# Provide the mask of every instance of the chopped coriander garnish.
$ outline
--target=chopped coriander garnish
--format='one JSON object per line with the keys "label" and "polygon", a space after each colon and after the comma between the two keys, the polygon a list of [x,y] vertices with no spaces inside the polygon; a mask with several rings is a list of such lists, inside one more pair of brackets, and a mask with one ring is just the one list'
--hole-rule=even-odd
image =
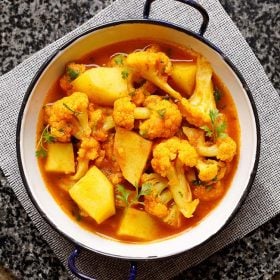
{"label": "chopped coriander garnish", "polygon": [[220,138],[225,138],[227,135],[225,132],[227,126],[225,122],[222,122],[222,123],[216,126],[217,137]]}
{"label": "chopped coriander garnish", "polygon": [[63,103],[64,108],[65,107],[70,111],[76,116],[82,113],[77,111],[76,111],[72,109],[65,103]]}
{"label": "chopped coriander garnish", "polygon": [[202,126],[201,129],[202,129],[206,132],[206,136],[208,137],[212,137],[213,133],[211,129],[207,126],[205,125],[206,126]]}
{"label": "chopped coriander garnish", "polygon": [[212,110],[211,111],[210,109],[209,114],[211,121],[212,125],[214,125],[218,117],[219,113],[220,112],[216,109]]}
{"label": "chopped coriander garnish", "polygon": [[214,97],[216,102],[219,102],[221,100],[222,96],[222,94],[219,89],[215,88],[214,91]]}
{"label": "chopped coriander garnish", "polygon": [[40,157],[43,158],[47,156],[47,150],[44,146],[45,143],[51,143],[55,142],[55,137],[50,133],[49,129],[49,125],[47,125],[43,130],[41,134],[40,138],[38,142],[36,151],[35,153],[36,157]]}
{"label": "chopped coriander garnish", "polygon": [[48,128],[47,130],[45,129],[42,135],[43,139],[44,142],[47,143],[53,143],[55,141],[55,137],[48,131]]}
{"label": "chopped coriander garnish", "polygon": [[121,74],[123,79],[127,79],[129,75],[129,71],[126,69],[122,71]]}
{"label": "chopped coriander garnish", "polygon": [[75,218],[76,218],[77,221],[80,222],[82,218],[82,217],[79,212],[78,212]]}
{"label": "chopped coriander garnish", "polygon": [[76,221],[80,222],[82,219],[82,217],[80,213],[79,209],[72,209],[71,212],[74,217],[75,217]]}
{"label": "chopped coriander garnish", "polygon": [[124,55],[120,54],[114,57],[114,62],[118,65],[120,66],[123,65]]}
{"label": "chopped coriander garnish", "polygon": [[180,191],[178,192],[181,197],[183,197],[183,193]]}
{"label": "chopped coriander garnish", "polygon": [[37,149],[35,153],[36,157],[37,157],[40,158],[38,157],[45,158],[47,155],[47,150],[45,148],[41,147],[38,149]]}
{"label": "chopped coriander garnish", "polygon": [[134,97],[136,95],[136,91],[133,91],[129,93],[129,96]]}
{"label": "chopped coriander garnish", "polygon": [[218,181],[217,174],[212,180],[213,184],[214,183]]}
{"label": "chopped coriander garnish", "polygon": [[193,186],[199,186],[203,185],[203,182],[201,180],[197,179],[195,180],[193,180],[192,183]]}
{"label": "chopped coriander garnish", "polygon": [[140,197],[140,196],[149,195],[151,192],[151,185],[152,187],[151,183],[143,183],[141,187],[140,193],[139,193],[137,197],[138,197],[137,201]]}
{"label": "chopped coriander garnish", "polygon": [[69,76],[71,80],[72,80],[76,79],[79,75],[80,74],[79,71],[77,71],[69,67],[67,67],[67,73]]}
{"label": "chopped coriander garnish", "polygon": [[226,129],[227,125],[226,125],[225,121],[219,119],[220,114],[218,110],[216,109],[209,111],[209,115],[211,122],[211,128],[207,126],[201,126],[200,128],[204,130],[206,132],[206,136],[211,137],[212,137],[214,142],[216,142],[218,138],[223,138],[227,136],[226,131],[225,133]]}
{"label": "chopped coriander garnish", "polygon": [[213,185],[209,185],[205,187],[207,191],[209,191],[213,189]]}
{"label": "chopped coriander garnish", "polygon": [[123,202],[124,202],[124,203],[126,207],[129,206],[129,197],[130,193],[123,185],[119,184],[118,183],[117,188],[118,193],[116,197]]}
{"label": "chopped coriander garnish", "polygon": [[117,192],[118,190],[117,198],[123,202],[124,202],[125,206],[128,207],[129,207],[134,204],[141,204],[141,202],[139,202],[139,198],[142,196],[149,195],[151,192],[151,184],[149,183],[144,183],[141,188],[140,192],[139,193],[139,188],[137,184],[135,184],[136,194],[133,199],[129,199],[130,194],[132,193],[123,186],[124,185],[118,184],[117,187]]}
{"label": "chopped coriander garnish", "polygon": [[158,113],[161,119],[162,118],[163,119],[165,115],[166,111],[166,109],[164,108],[162,109],[157,110]]}

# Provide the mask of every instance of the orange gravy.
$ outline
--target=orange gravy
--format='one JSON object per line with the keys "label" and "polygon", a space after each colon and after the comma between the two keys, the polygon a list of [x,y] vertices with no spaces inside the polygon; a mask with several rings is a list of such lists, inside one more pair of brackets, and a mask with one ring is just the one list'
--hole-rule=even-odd
{"label": "orange gravy", "polygon": [[[44,171],[45,159],[38,159],[42,175],[48,189],[56,201],[67,215],[78,222],[83,227],[92,232],[111,238],[127,242],[136,242],[137,240],[122,239],[116,234],[123,210],[118,208],[116,214],[99,225],[92,219],[88,217],[81,217],[76,204],[71,198],[68,192],[57,186],[62,176],[60,174],[48,173]],[[227,119],[228,127],[227,126],[229,136],[233,138],[239,147],[240,130],[237,113],[232,97],[226,87],[218,77],[214,74],[213,79],[214,86],[223,94],[221,100],[217,103],[217,107],[221,113],[225,114]],[[117,52],[129,53],[136,49],[140,49],[154,42],[149,40],[134,40],[115,44],[95,51],[76,61],[78,63],[103,65],[108,61],[111,55]],[[160,234],[159,238],[166,238],[188,229],[196,225],[200,221],[214,208],[215,208],[222,198],[217,200],[206,202],[201,200],[193,217],[188,219],[183,218],[181,228],[171,228],[155,218],[155,220],[160,230]],[[161,42],[157,42],[160,46],[162,51],[166,53],[170,58],[174,59],[195,60],[193,52],[184,48]],[[226,191],[230,186],[233,177],[238,163],[239,149],[236,156],[230,164],[226,176],[222,179],[222,183]],[[65,95],[59,85],[59,80],[57,80],[48,93],[44,104],[49,103],[61,98]],[[44,124],[42,112],[38,122],[37,137],[39,138]],[[192,189],[196,187],[191,186]]]}

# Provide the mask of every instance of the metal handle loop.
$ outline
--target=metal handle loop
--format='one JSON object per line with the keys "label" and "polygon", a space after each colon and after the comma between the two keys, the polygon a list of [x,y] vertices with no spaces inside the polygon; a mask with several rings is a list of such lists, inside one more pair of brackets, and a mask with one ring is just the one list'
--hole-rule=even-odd
{"label": "metal handle loop", "polygon": [[[199,30],[199,35],[202,36],[203,36],[206,31],[209,21],[209,16],[206,10],[199,4],[195,1],[191,0],[174,0],[185,4],[186,4],[194,8],[199,11],[202,16],[203,20]],[[149,17],[151,6],[151,4],[156,0],[146,0],[144,7],[143,13],[143,17],[144,19],[148,19]]]}
{"label": "metal handle loop", "polygon": [[[68,259],[68,267],[72,273],[80,279],[83,280],[95,280],[95,279],[84,274],[80,272],[77,268],[75,264],[75,262],[78,257],[80,252],[80,248],[78,247],[76,247],[72,253],[70,255]],[[137,270],[137,266],[136,262],[131,262],[129,274],[129,280],[135,280],[136,278]]]}

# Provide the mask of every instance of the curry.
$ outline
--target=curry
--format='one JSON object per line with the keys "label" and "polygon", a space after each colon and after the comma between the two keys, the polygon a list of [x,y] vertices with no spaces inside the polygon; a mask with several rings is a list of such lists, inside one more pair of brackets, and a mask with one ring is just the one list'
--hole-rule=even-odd
{"label": "curry", "polygon": [[115,44],[95,51],[76,61],[69,62],[65,67],[65,71],[49,91],[38,123],[37,144],[36,153],[42,175],[51,194],[64,211],[81,226],[94,233],[125,242],[145,242],[168,238],[194,226],[204,218],[221,200],[229,187],[238,163],[239,151],[239,125],[237,113],[232,97],[220,79],[215,74],[210,64],[203,55],[181,46],[147,40],[134,40]]}

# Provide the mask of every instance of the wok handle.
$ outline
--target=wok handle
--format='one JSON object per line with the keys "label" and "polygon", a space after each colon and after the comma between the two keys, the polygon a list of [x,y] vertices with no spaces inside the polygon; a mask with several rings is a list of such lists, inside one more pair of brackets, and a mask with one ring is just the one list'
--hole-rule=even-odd
{"label": "wok handle", "polygon": [[[203,20],[199,30],[199,35],[203,36],[206,31],[209,21],[209,16],[206,10],[199,4],[196,1],[192,0],[174,0],[185,4],[186,4],[194,8],[199,11],[199,12],[202,16]],[[144,19],[148,19],[149,17],[151,6],[151,4],[156,0],[146,0],[144,7],[143,13],[143,17]]]}
{"label": "wok handle", "polygon": [[[80,272],[77,268],[75,264],[76,258],[78,258],[80,252],[80,248],[78,247],[76,247],[72,253],[70,255],[68,259],[68,267],[72,273],[80,279],[85,280],[95,280],[95,279],[84,274]],[[131,262],[130,266],[129,277],[128,279],[131,280],[135,280],[136,278],[137,270],[137,266],[136,262]]]}

